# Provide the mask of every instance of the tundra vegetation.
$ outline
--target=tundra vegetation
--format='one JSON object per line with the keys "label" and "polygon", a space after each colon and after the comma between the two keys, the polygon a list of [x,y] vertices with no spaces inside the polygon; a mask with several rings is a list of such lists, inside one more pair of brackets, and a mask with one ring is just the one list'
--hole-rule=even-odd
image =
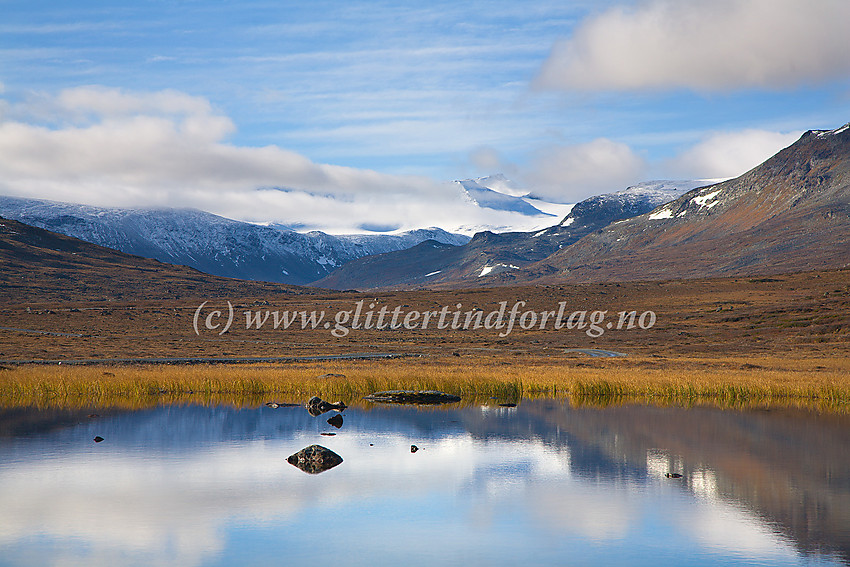
{"label": "tundra vegetation", "polygon": [[576,356],[554,362],[499,359],[411,359],[239,365],[24,365],[8,368],[0,373],[0,405],[7,407],[15,406],[96,408],[103,407],[139,408],[165,404],[228,404],[251,407],[270,402],[301,403],[315,395],[327,400],[339,400],[354,406],[369,406],[361,399],[370,393],[388,390],[437,390],[461,396],[461,404],[519,403],[524,399],[547,397],[569,400],[574,405],[602,405],[626,403],[642,403],[686,405],[713,405],[727,408],[789,406],[813,408],[821,411],[846,413],[850,407],[850,359],[799,359],[771,357],[713,359],[693,357],[659,358],[643,357],[594,360]]}

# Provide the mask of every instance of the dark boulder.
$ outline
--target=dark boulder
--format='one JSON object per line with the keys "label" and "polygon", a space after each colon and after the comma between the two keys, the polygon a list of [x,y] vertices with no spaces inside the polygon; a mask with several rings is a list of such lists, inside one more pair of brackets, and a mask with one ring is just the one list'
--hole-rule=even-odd
{"label": "dark boulder", "polygon": [[288,457],[287,462],[310,474],[317,474],[335,467],[343,462],[342,457],[330,450],[319,445],[311,445]]}
{"label": "dark boulder", "polygon": [[336,414],[327,420],[327,423],[338,429],[342,427],[343,423],[343,416],[340,414]]}
{"label": "dark boulder", "polygon": [[378,392],[365,396],[364,400],[375,402],[405,404],[436,404],[453,403],[461,401],[461,397],[434,390],[417,391],[409,390],[395,390],[389,391]]}
{"label": "dark boulder", "polygon": [[333,404],[323,400],[317,396],[313,396],[306,404],[306,408],[311,415],[317,416],[331,410],[342,411],[348,407],[342,402],[338,402]]}

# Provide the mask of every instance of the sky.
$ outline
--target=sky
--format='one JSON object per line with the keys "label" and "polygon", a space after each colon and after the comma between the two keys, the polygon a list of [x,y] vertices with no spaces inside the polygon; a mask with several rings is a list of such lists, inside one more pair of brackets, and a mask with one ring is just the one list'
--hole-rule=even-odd
{"label": "sky", "polygon": [[462,198],[452,180],[502,173],[535,196],[566,204],[647,180],[733,177],[747,171],[810,129],[833,129],[850,121],[850,2],[843,0],[648,0],[643,2],[572,0],[394,2],[390,1],[138,0],[133,2],[0,0],[0,193],[106,206],[188,206],[243,220],[281,223],[346,232],[366,225],[451,228],[490,221]]}

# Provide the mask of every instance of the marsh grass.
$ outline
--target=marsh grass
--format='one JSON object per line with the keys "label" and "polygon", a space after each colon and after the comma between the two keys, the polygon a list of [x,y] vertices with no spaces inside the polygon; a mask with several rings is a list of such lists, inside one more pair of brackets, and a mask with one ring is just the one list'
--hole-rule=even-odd
{"label": "marsh grass", "polygon": [[654,361],[628,360],[596,361],[591,365],[579,365],[563,360],[560,364],[482,360],[468,362],[440,361],[413,363],[404,361],[317,363],[284,365],[102,366],[23,366],[0,371],[0,407],[149,407],[157,405],[190,403],[256,406],[269,401],[301,403],[313,395],[354,405],[365,395],[382,389],[439,390],[461,396],[465,403],[517,402],[534,398],[562,398],[580,406],[599,406],[634,402],[667,405],[712,405],[731,408],[774,406],[791,406],[843,413],[850,411],[850,363],[843,360],[809,360],[761,359],[755,363],[731,360],[680,359],[658,364]]}

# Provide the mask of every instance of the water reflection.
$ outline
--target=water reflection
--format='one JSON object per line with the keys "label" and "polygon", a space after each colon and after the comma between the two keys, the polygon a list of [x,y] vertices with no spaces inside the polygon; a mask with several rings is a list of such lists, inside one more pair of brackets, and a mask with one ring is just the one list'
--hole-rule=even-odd
{"label": "water reflection", "polygon": [[[349,565],[391,564],[511,565],[532,560],[563,564],[728,564],[751,565],[850,564],[850,419],[791,410],[753,412],[627,406],[604,409],[577,408],[555,401],[535,401],[518,405],[421,410],[409,407],[346,408],[341,430],[298,407],[243,409],[189,406],[116,413],[5,411],[0,428],[0,565],[73,563],[102,564],[223,565],[315,561],[317,550]],[[342,462],[318,475],[304,474],[286,460],[315,443],[331,450]]]}

